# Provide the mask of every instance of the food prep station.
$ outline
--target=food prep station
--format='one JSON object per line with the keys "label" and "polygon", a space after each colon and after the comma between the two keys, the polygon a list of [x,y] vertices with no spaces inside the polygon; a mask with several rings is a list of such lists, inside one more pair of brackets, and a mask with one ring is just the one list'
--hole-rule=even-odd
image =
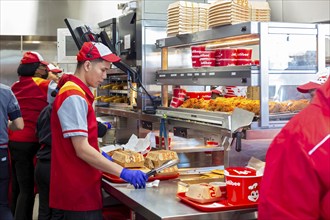
{"label": "food prep station", "polygon": [[[279,131],[296,113],[288,112],[280,114],[269,114],[268,99],[271,87],[292,86],[311,80],[319,70],[325,68],[324,41],[329,25],[308,24],[247,22],[239,24],[214,28],[210,30],[161,39],[156,41],[156,46],[161,49],[158,57],[162,62],[157,71],[142,75],[150,82],[161,87],[162,106],[157,108],[156,114],[152,115],[143,113],[142,111],[120,110],[104,107],[96,107],[96,113],[115,115],[122,117],[135,118],[139,128],[137,132],[158,130],[162,120],[166,122],[166,132],[172,131],[176,128],[184,128],[188,130],[198,130],[202,136],[210,131],[219,135],[220,144],[216,147],[198,146],[191,146],[177,147],[173,145],[171,149],[181,155],[180,159],[187,159],[179,169],[179,173],[190,170],[194,173],[206,172],[215,168],[224,168],[230,166],[246,166],[248,159],[253,156],[263,160],[268,147],[272,139]],[[177,196],[182,176],[180,175],[177,179],[161,180],[159,187],[140,190],[133,190],[125,184],[114,183],[105,178],[103,180],[103,187],[112,196],[128,206],[136,214],[137,218],[146,219],[257,219],[257,207],[244,208],[240,207],[234,210],[206,211],[201,211],[181,201]],[[169,91],[169,85],[178,86],[200,85],[205,86],[214,85],[230,85],[259,87],[257,96],[261,105],[260,115],[251,115],[240,112],[236,118],[235,113],[213,112],[195,109],[175,108],[168,107]],[[260,62],[259,66],[245,66],[198,68],[178,68],[179,64],[173,61],[173,55],[177,59],[179,53],[182,61],[190,60],[190,45],[204,44],[211,45],[220,40],[225,42],[234,41],[234,45],[240,45],[255,46]],[[270,62],[269,57],[271,57],[269,43],[271,39],[282,38],[283,35],[310,41],[313,37],[318,40],[312,44],[312,49],[318,56],[314,66],[278,70],[275,64]],[[203,164],[204,160],[214,161],[214,157],[219,157],[218,152],[223,152],[221,162]],[[205,155],[205,152],[211,152],[213,160],[195,155]],[[237,131],[243,133],[237,141]],[[245,43],[241,43],[240,38],[245,39]],[[280,39],[280,44],[284,42]],[[155,78],[153,82],[150,78]]]}
{"label": "food prep station", "polygon": [[[67,5],[64,1],[62,6],[56,10],[64,13],[49,20],[45,13],[35,13],[35,26],[35,31],[27,32],[17,25],[16,29],[27,33],[16,33],[12,36],[2,35],[3,80],[5,84],[12,84],[17,78],[16,67],[23,50],[36,50],[49,57],[53,57],[64,70],[71,73],[75,70],[77,49],[71,35],[63,22],[62,15],[77,17],[81,8],[92,8],[96,11],[104,12],[109,19],[98,23],[97,31],[102,30],[107,33],[117,54],[134,72],[127,72],[113,65],[107,74],[104,84],[94,91],[96,116],[111,123],[112,129],[107,137],[112,144],[125,144],[132,134],[143,137],[150,132],[154,135],[168,136],[172,137],[171,146],[167,139],[161,149],[169,149],[177,153],[180,159],[178,174],[166,177],[151,177],[149,181],[160,180],[159,186],[136,190],[119,178],[104,174],[102,180],[102,189],[106,203],[126,205],[131,211],[131,219],[138,220],[150,219],[203,220],[215,219],[250,220],[258,218],[257,205],[235,206],[220,202],[215,206],[205,207],[187,202],[182,196],[190,184],[203,182],[224,181],[224,177],[202,179],[202,175],[233,166],[246,166],[251,156],[264,161],[268,147],[277,134],[297,112],[270,113],[268,102],[272,100],[281,101],[293,98],[296,86],[315,79],[316,75],[330,66],[330,27],[329,22],[307,21],[311,23],[294,23],[308,20],[309,16],[301,15],[293,21],[286,22],[284,16],[293,17],[300,12],[300,3],[285,4],[283,0],[279,11],[277,0],[267,0],[274,6],[273,13],[281,12],[275,18],[284,22],[260,22],[254,21],[214,27],[198,32],[167,36],[167,19],[166,8],[175,0],[137,0],[124,4],[117,4],[124,8],[120,17],[109,18],[117,15],[112,14],[111,7],[97,8],[98,4],[81,1]],[[174,108],[169,105],[175,88],[185,88],[192,91],[209,91],[218,86],[244,86],[251,89],[246,98],[260,101],[260,114],[255,114],[238,108],[233,112],[210,111],[192,108]],[[200,67],[195,69],[192,64],[192,46],[204,46],[208,49],[239,48],[252,48],[253,60],[259,61],[248,65]],[[38,12],[47,11],[56,4],[35,4],[39,8]],[[55,34],[50,32],[58,23],[62,24]],[[101,97],[117,97],[116,101],[111,102]],[[87,12],[84,17],[78,18],[89,22],[90,17]],[[197,3],[207,3],[207,0],[192,0]],[[319,15],[322,4],[310,3],[318,6]],[[46,21],[40,26],[40,17]],[[215,142],[215,145],[207,145],[208,141]],[[102,140],[100,146],[107,144]],[[116,87],[107,87],[112,83]],[[55,44],[57,49],[51,51]],[[150,96],[155,98],[152,102]]]}
{"label": "food prep station", "polygon": [[179,179],[161,181],[158,187],[149,188],[136,190],[132,187],[128,187],[128,184],[120,184],[112,183],[105,179],[103,179],[103,188],[112,196],[127,206],[135,213],[136,219],[149,219],[156,220],[160,219],[185,220],[203,220],[216,219],[220,220],[225,219],[243,219],[247,220],[257,219],[257,207],[247,207],[233,210],[232,207],[217,208],[222,211],[215,211],[209,212],[201,211],[183,203],[177,198],[177,194],[184,186],[180,185]]}

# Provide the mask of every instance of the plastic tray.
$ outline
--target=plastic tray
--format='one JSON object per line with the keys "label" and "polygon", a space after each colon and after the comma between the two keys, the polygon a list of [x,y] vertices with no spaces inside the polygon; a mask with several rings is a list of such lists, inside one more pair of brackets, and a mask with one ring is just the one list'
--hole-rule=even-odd
{"label": "plastic tray", "polygon": [[[165,175],[153,176],[149,177],[148,182],[151,182],[155,180],[165,180],[174,179],[178,177],[179,177],[179,173],[174,173],[169,175]],[[103,173],[103,177],[111,182],[116,183],[126,183],[126,181],[125,181],[119,177],[116,176],[108,173]]]}
{"label": "plastic tray", "polygon": [[177,193],[177,197],[182,201],[187,204],[201,211],[209,212],[220,211],[224,211],[238,209],[257,208],[258,204],[254,204],[236,205],[232,205],[228,204],[227,200],[222,200],[215,202],[207,203],[203,204],[195,202],[190,200],[185,196],[185,192],[179,192],[181,193]]}

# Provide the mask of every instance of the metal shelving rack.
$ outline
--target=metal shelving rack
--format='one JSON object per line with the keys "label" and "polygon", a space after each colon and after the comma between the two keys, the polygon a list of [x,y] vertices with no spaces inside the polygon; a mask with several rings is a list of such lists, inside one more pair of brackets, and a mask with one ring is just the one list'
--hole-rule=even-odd
{"label": "metal shelving rack", "polygon": [[[260,108],[260,114],[257,121],[254,122],[248,127],[253,137],[262,136],[266,134],[275,133],[288,122],[287,121],[295,114],[283,114],[283,117],[269,114],[269,85],[298,85],[314,79],[317,72],[325,68],[325,41],[326,31],[329,30],[329,25],[319,24],[306,24],[290,23],[268,22],[247,22],[238,24],[218,27],[200,32],[188,34],[184,34],[157,40],[156,47],[160,48],[162,57],[161,69],[156,72],[155,84],[161,85],[162,91],[162,106],[157,113],[159,116],[169,113],[168,122],[171,126],[180,126],[207,131],[209,129],[220,133],[222,145],[226,149],[231,145],[235,144],[233,131],[229,127],[223,126],[232,124],[230,115],[224,118],[223,122],[219,124],[210,123],[207,119],[216,117],[214,112],[202,112],[200,115],[198,111],[179,109],[176,113],[175,109],[168,108],[168,85],[200,85],[207,86],[211,85],[224,86],[259,86]],[[186,51],[193,45],[206,45],[209,47],[248,46],[254,45],[258,47],[260,66],[231,66],[221,67],[199,68],[179,67],[171,68],[171,62],[169,58],[171,52],[177,53],[181,50]],[[271,65],[271,50],[274,39],[286,37],[288,42],[292,43],[296,36],[300,38],[312,39],[311,42],[317,58],[313,67],[300,67],[288,69],[273,68]],[[229,155],[225,149],[224,160],[224,167],[229,166]]]}
{"label": "metal shelving rack", "polygon": [[[260,119],[258,123],[254,123],[253,127],[258,129],[277,128],[282,127],[288,121],[278,122],[280,121],[273,122],[269,120],[269,109],[268,104],[269,90],[269,86],[278,84],[285,85],[299,85],[315,78],[315,74],[320,70],[325,69],[325,44],[324,39],[329,26],[324,24],[308,24],[290,23],[268,22],[248,22],[237,24],[218,27],[204,31],[156,40],[156,46],[162,49],[162,69],[156,72],[156,84],[162,85],[163,107],[167,107],[167,94],[168,90],[167,85],[220,85],[224,86],[228,85],[237,86],[260,86],[260,102],[261,108]],[[215,42],[221,47],[255,45],[259,45],[259,54],[260,66],[233,66],[205,68],[178,68],[174,69],[168,68],[169,65],[168,56],[170,48],[183,48],[200,44],[212,46]],[[273,69],[269,67],[270,45],[275,37],[285,35],[288,37],[296,35],[305,36],[311,36],[315,37],[315,48],[317,55],[317,63],[315,68],[280,69]]]}

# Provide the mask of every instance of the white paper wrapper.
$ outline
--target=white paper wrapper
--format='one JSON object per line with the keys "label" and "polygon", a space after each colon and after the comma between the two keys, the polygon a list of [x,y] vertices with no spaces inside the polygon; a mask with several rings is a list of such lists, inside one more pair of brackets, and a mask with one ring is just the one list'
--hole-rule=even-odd
{"label": "white paper wrapper", "polygon": [[149,152],[151,148],[150,145],[151,132],[147,134],[148,135],[144,138],[139,138],[134,134],[132,134],[132,135],[126,144],[122,145],[107,145],[101,148],[103,151],[107,153],[107,152],[118,149],[124,149],[129,150],[143,154],[143,155]]}
{"label": "white paper wrapper", "polygon": [[147,188],[158,187],[160,182],[160,180],[155,180],[152,182],[147,182],[146,185]]}
{"label": "white paper wrapper", "polygon": [[263,175],[265,166],[266,163],[254,157],[251,157],[251,158],[248,163],[247,167],[255,169],[257,172],[257,176],[262,175]]}

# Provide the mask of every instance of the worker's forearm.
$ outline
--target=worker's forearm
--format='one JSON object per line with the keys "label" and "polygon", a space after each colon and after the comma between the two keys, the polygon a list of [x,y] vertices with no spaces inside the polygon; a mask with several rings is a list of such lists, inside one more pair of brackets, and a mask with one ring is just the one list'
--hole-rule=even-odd
{"label": "worker's forearm", "polygon": [[77,156],[92,166],[104,172],[110,173],[114,175],[119,176],[123,168],[119,165],[115,163],[108,160],[108,159],[101,155],[102,154],[93,148],[88,146],[83,150],[78,152],[77,151]]}

